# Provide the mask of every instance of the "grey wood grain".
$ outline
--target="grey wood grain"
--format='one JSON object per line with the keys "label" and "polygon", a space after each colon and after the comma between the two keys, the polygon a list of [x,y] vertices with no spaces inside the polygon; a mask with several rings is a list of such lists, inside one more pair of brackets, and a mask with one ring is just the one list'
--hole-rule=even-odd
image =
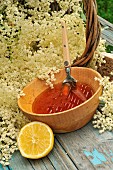
{"label": "grey wood grain", "polygon": [[107,41],[107,45],[108,44],[113,46],[113,30],[112,32],[108,29],[106,29],[102,31],[101,37]]}
{"label": "grey wood grain", "polygon": [[112,29],[113,32],[113,24],[103,18],[99,16],[98,17],[100,22],[102,26],[106,27],[107,26],[111,29]]}
{"label": "grey wood grain", "polygon": [[54,170],[54,166],[53,166],[48,158],[49,157],[44,157],[44,158],[37,160],[30,160],[30,161],[32,165],[35,170],[48,170],[46,169],[50,170]]}
{"label": "grey wood grain", "polygon": [[101,35],[101,37],[107,41],[107,45],[108,44],[113,46],[113,24],[104,19],[100,17],[99,16],[99,20],[101,24],[101,25],[103,28]]}
{"label": "grey wood grain", "polygon": [[85,156],[82,152],[83,148],[84,150],[85,145],[83,146],[82,146],[84,142],[78,134],[77,136],[77,131],[73,132],[64,134],[57,134],[57,138],[60,143],[65,151],[74,162],[75,165],[76,163],[77,168],[81,170],[87,169],[90,170],[94,170],[94,168],[92,164],[90,162]]}
{"label": "grey wood grain", "polygon": [[33,170],[33,168],[28,159],[25,158],[21,156],[20,152],[18,151],[14,153],[11,160],[10,159],[10,164],[9,169],[12,170]]}
{"label": "grey wood grain", "polygon": [[[94,129],[90,123],[88,125],[81,129],[77,131],[65,134],[57,134],[57,138],[59,142],[60,142],[62,146],[68,154],[73,160],[78,168],[78,169],[82,170],[86,169],[90,170],[96,169],[103,170],[112,170],[113,168],[113,135],[111,132],[102,134],[103,135],[98,134],[98,131]],[[108,134],[110,135],[107,135]]]}
{"label": "grey wood grain", "polygon": [[62,147],[60,143],[56,140],[55,141],[55,145],[53,150],[48,156],[48,157],[56,170],[69,170],[67,169],[73,170],[77,170],[76,165],[73,161],[74,157],[72,160]]}

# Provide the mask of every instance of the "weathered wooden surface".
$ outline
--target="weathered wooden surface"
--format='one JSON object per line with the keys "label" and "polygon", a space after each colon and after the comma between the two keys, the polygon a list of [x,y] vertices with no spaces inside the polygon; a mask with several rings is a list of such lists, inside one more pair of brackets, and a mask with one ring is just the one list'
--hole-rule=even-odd
{"label": "weathered wooden surface", "polygon": [[113,133],[109,132],[107,132],[101,135],[95,130],[94,129],[91,124],[88,124],[88,125],[81,129],[75,132],[68,134],[58,135],[57,137],[60,142],[61,143],[63,148],[65,148],[66,151],[71,159],[73,159],[73,161],[76,165],[78,169],[82,170],[86,169],[91,170],[95,169],[99,169],[103,170],[104,169],[109,170],[113,168]]}
{"label": "weathered wooden surface", "polygon": [[100,17],[99,16],[99,20],[101,24],[102,28],[102,32],[101,37],[106,40],[107,44],[112,45],[113,47],[113,24]]}
{"label": "weathered wooden surface", "polygon": [[38,160],[34,160],[26,159],[21,156],[19,152],[15,152],[10,162],[10,166],[4,168],[0,167],[0,170],[4,170],[2,169],[9,170],[7,169],[14,170],[65,170],[86,170],[96,170],[94,169],[101,170],[112,170],[113,168],[113,132],[106,132],[100,135],[97,130],[93,128],[91,123],[90,123],[81,129],[70,133],[62,134],[56,134],[55,137],[55,144],[53,149],[50,154],[46,157]]}
{"label": "weathered wooden surface", "polygon": [[[113,170],[113,132],[106,132],[100,135],[97,130],[92,127],[91,121],[90,123],[81,129],[70,133],[62,134],[55,134],[55,144],[53,149],[49,155],[44,158],[37,160],[32,160],[23,158],[20,154],[19,151],[14,153],[10,162],[10,166],[2,167],[2,165],[0,165],[0,170]],[[108,44],[109,44],[113,45],[113,24],[111,24],[103,19],[99,17],[101,23],[105,29],[102,33],[102,37],[106,39]]]}

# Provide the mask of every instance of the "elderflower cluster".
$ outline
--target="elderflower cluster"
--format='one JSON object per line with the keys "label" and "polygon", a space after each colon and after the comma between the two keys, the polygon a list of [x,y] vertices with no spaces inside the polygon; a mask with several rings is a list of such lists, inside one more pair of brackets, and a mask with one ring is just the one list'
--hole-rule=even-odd
{"label": "elderflower cluster", "polygon": [[[97,69],[99,65],[100,68],[102,63],[106,63],[105,58],[104,60],[105,56],[101,53],[100,52],[100,51],[103,52],[105,51],[105,40],[104,39],[100,39],[100,42],[97,48],[91,61],[88,66],[89,67],[90,67],[95,70],[97,70]],[[98,62],[98,66],[97,65]]]}
{"label": "elderflower cluster", "polygon": [[101,79],[101,80],[97,78],[94,79],[100,82],[100,83],[103,87],[103,92],[101,96],[100,97],[100,104],[96,114],[95,113],[93,123],[95,128],[98,128],[100,133],[102,133],[107,130],[111,131],[112,129],[113,131],[113,82],[111,82],[109,81],[109,77],[106,76]]}
{"label": "elderflower cluster", "polygon": [[[64,0],[57,0],[57,11],[51,11],[53,0],[46,0],[48,1],[40,0],[41,1],[31,0],[16,1],[10,0],[0,1],[0,26],[1,24],[0,33],[0,98],[0,163],[4,165],[9,164],[9,160],[13,152],[18,149],[17,146],[17,136],[19,131],[28,121],[21,112],[18,108],[17,103],[17,96],[19,97],[26,94],[21,91],[26,84],[36,77],[42,80],[45,80],[46,84],[53,88],[53,83],[55,80],[55,74],[59,72],[59,69],[63,68],[62,34],[60,22],[61,18],[65,20],[67,25],[70,55],[71,57],[71,62],[75,59],[82,54],[85,48],[85,25],[83,20],[80,16],[82,9],[80,3],[81,0],[70,0],[72,1]],[[101,61],[100,52],[105,50],[104,42],[101,40],[97,51],[94,56],[94,67],[97,60]],[[70,14],[66,14],[68,10],[70,10]]]}

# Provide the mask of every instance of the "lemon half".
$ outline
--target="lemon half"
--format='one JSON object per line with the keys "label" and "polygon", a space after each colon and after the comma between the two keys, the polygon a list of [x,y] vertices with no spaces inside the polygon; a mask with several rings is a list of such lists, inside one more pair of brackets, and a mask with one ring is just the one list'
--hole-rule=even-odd
{"label": "lemon half", "polygon": [[54,143],[54,135],[52,130],[49,126],[44,123],[40,122],[31,122],[26,125],[21,129],[19,134],[18,137],[17,141],[18,143],[18,147],[22,156],[27,158],[36,159],[41,158],[47,155],[52,150]]}

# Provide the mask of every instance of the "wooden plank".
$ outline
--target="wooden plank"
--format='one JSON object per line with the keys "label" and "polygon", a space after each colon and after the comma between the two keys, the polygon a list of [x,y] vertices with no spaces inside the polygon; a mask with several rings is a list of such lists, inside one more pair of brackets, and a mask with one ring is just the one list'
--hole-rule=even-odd
{"label": "wooden plank", "polygon": [[98,15],[99,19],[99,20],[101,24],[101,25],[103,28],[101,35],[101,37],[107,41],[107,45],[108,44],[113,46],[113,24],[104,19],[99,16]]}
{"label": "wooden plank", "polygon": [[54,170],[54,167],[53,166],[47,157],[37,160],[30,160],[30,162],[32,165],[33,169],[35,169],[38,170],[36,169],[41,170],[48,170],[46,169],[50,170]]}
{"label": "wooden plank", "polygon": [[90,170],[97,169],[101,170],[106,169],[104,170],[109,170],[113,169],[113,133],[109,132],[103,133],[105,134],[100,135],[97,130],[94,129],[91,124],[88,124],[88,125],[81,129],[77,131],[65,134],[58,134],[56,135],[58,140],[61,144],[64,149],[68,154],[71,159],[73,159],[74,162],[78,168],[78,169],[82,170],[86,169]]}
{"label": "wooden plank", "polygon": [[20,152],[18,151],[14,153],[11,160],[10,159],[10,164],[9,169],[12,170],[33,170],[33,168],[28,159],[25,158],[21,156]]}
{"label": "wooden plank", "polygon": [[77,135],[77,131],[73,132],[70,133],[57,135],[57,137],[58,141],[59,141],[64,149],[67,153],[72,160],[73,158],[73,160],[76,165],[78,169],[82,170],[86,169],[90,170],[94,170],[94,168],[90,162],[91,161],[88,161],[82,152],[83,148],[84,150],[84,145],[82,148],[82,142],[83,142],[80,137],[80,136]]}
{"label": "wooden plank", "polygon": [[103,18],[99,16],[98,17],[100,22],[103,27],[109,27],[113,32],[113,24]]}
{"label": "wooden plank", "polygon": [[107,43],[113,46],[113,32],[112,32],[108,29],[106,29],[102,31],[101,37],[107,41]]}
{"label": "wooden plank", "polygon": [[106,40],[106,44],[109,45],[113,46],[113,45],[112,41],[109,40],[107,36],[107,35],[102,34],[101,36],[103,40],[104,38]]}
{"label": "wooden plank", "polygon": [[77,170],[76,165],[77,164],[73,163],[73,159],[70,159],[69,155],[65,151],[56,139],[55,142],[55,143],[53,151],[48,155],[48,157],[56,170],[70,170],[68,169],[73,170]]}

